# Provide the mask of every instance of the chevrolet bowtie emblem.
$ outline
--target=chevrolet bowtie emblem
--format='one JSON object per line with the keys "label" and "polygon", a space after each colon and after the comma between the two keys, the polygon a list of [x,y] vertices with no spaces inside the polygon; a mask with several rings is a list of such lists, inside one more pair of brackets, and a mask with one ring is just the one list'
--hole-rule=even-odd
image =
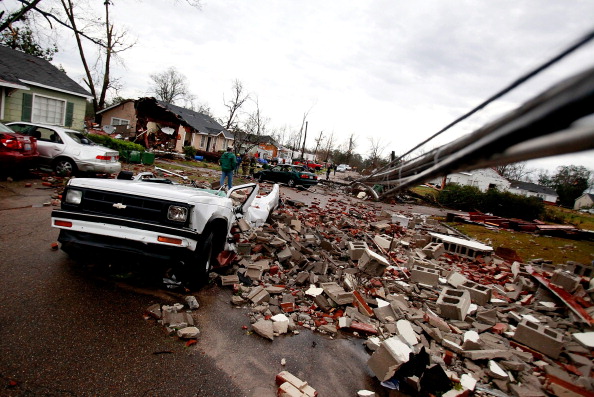
{"label": "chevrolet bowtie emblem", "polygon": [[114,208],[121,209],[125,209],[127,206],[121,203],[114,203],[113,206]]}

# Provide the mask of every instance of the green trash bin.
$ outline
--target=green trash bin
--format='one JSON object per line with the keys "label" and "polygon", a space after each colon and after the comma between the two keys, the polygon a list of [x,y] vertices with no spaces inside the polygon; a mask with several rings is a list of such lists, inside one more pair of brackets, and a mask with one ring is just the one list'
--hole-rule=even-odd
{"label": "green trash bin", "polygon": [[150,165],[154,164],[155,156],[155,154],[150,152],[142,152],[141,159],[142,157],[142,164],[149,165]]}
{"label": "green trash bin", "polygon": [[128,161],[131,163],[140,163],[141,161],[141,153],[138,151],[131,151],[129,154],[129,156]]}

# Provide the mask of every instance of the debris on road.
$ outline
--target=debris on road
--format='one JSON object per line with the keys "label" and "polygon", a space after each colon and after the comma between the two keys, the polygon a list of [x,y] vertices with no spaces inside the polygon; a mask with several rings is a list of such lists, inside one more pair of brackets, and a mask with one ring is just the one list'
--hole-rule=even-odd
{"label": "debris on road", "polygon": [[[592,351],[594,330],[594,289],[590,284],[594,271],[594,266],[571,262],[557,267],[541,259],[525,263],[501,258],[487,245],[462,238],[428,216],[386,210],[377,204],[332,195],[324,206],[315,197],[309,205],[288,198],[266,221],[243,227],[236,237],[237,255],[228,274],[219,277],[220,285],[233,290],[232,304],[247,309],[253,332],[271,341],[283,335],[295,335],[304,328],[333,337],[363,337],[370,354],[367,366],[385,388],[411,395],[461,396],[471,394],[504,396],[547,395],[591,396],[594,392]],[[309,395],[290,381],[277,395]],[[375,395],[373,391],[361,390],[358,395]]]}

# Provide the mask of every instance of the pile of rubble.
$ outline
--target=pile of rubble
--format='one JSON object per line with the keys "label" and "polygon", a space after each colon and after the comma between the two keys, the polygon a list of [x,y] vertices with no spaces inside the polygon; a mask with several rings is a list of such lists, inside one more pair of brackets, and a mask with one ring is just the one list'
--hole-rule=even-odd
{"label": "pile of rubble", "polygon": [[324,207],[317,200],[308,206],[285,200],[289,204],[274,211],[268,223],[253,229],[245,228],[237,238],[238,259],[229,274],[220,277],[220,284],[233,289],[232,304],[248,308],[253,332],[272,341],[281,335],[307,329],[338,337],[343,334],[365,338],[370,354],[368,366],[385,387],[411,395],[492,395],[540,396],[545,394],[591,396],[594,392],[592,350],[594,346],[594,308],[591,303],[594,296],[594,285],[588,285],[594,273],[592,266],[573,263],[554,267],[542,259],[526,264],[508,262],[494,255],[490,247],[455,236],[438,222],[426,216],[390,212],[373,203],[331,198]]}

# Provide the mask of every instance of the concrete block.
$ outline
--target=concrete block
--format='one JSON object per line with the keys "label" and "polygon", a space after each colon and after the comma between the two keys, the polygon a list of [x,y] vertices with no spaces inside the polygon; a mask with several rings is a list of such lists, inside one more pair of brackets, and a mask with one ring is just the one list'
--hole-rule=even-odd
{"label": "concrete block", "polygon": [[274,340],[274,329],[273,322],[269,320],[261,319],[256,322],[257,323],[252,324],[252,329],[253,327],[254,332],[261,336],[270,340]]}
{"label": "concrete block", "polygon": [[524,319],[519,324],[514,334],[513,339],[550,357],[556,359],[558,358],[563,348],[563,335],[560,333],[542,324],[538,324]]}
{"label": "concrete block", "polygon": [[236,249],[238,254],[243,255],[250,255],[251,253],[252,244],[250,243],[238,243]]}
{"label": "concrete block", "polygon": [[263,302],[267,302],[270,300],[270,296],[268,292],[261,286],[255,288],[248,294],[247,299],[251,301],[255,304],[259,304]]}
{"label": "concrete block", "polygon": [[193,327],[186,327],[179,330],[177,332],[178,337],[184,339],[190,339],[197,338],[200,332],[198,328],[191,326]]}
{"label": "concrete block", "polygon": [[359,269],[365,273],[371,276],[381,276],[384,272],[386,268],[390,265],[389,261],[382,256],[374,252],[369,249],[365,249],[359,260],[358,265]]}
{"label": "concrete block", "polygon": [[397,316],[392,306],[390,305],[380,306],[382,307],[372,308],[376,318],[382,323],[393,322],[396,320]]}
{"label": "concrete block", "polygon": [[401,341],[399,337],[392,337],[385,340],[380,346],[377,351],[374,352],[367,363],[369,367],[380,381],[385,381],[391,378],[402,365],[409,361],[410,355],[413,351],[407,344]]}
{"label": "concrete block", "polygon": [[327,283],[321,283],[320,286],[328,296],[331,299],[338,305],[346,305],[352,303],[353,299],[352,292],[347,292],[339,285],[335,282],[329,282]]}
{"label": "concrete block", "polygon": [[415,346],[418,342],[418,337],[415,331],[414,331],[410,322],[406,320],[402,319],[397,321],[396,325],[398,330],[399,335],[411,346]]}
{"label": "concrete block", "polygon": [[447,283],[451,285],[455,288],[459,288],[462,284],[466,283],[468,280],[465,276],[459,273],[454,271],[449,274],[446,279],[447,279]]}
{"label": "concrete block", "polygon": [[368,249],[367,243],[363,242],[348,242],[348,252],[351,260],[356,261],[358,261],[365,250]]}
{"label": "concrete block", "polygon": [[373,239],[375,243],[383,249],[387,251],[390,251],[395,248],[396,244],[396,242],[393,237],[385,234],[381,234],[379,235],[375,235]]}
{"label": "concrete block", "polygon": [[427,257],[436,259],[438,258],[445,253],[445,249],[443,243],[435,243],[433,242],[428,244],[423,248],[423,252]]}
{"label": "concrete block", "polygon": [[423,284],[436,286],[438,284],[440,275],[438,270],[429,268],[423,267],[416,265],[410,270],[411,276],[411,281]]}
{"label": "concrete block", "polygon": [[570,293],[573,293],[579,285],[581,279],[580,277],[570,273],[570,272],[559,269],[556,269],[551,278],[551,283],[561,287]]}
{"label": "concrete block", "polygon": [[467,281],[460,285],[460,289],[466,290],[470,293],[471,301],[479,305],[484,306],[490,302],[492,294],[492,288],[487,286],[483,285],[470,281]]}
{"label": "concrete block", "polygon": [[222,286],[226,286],[230,285],[239,284],[239,278],[235,273],[234,275],[222,276],[221,277],[221,284]]}
{"label": "concrete block", "polygon": [[292,251],[288,247],[281,251],[282,252],[277,253],[277,257],[280,263],[281,261],[281,263],[285,262],[293,256]]}
{"label": "concrete block", "polygon": [[437,301],[437,306],[442,317],[450,318],[451,319],[464,320],[468,312],[470,306],[471,300],[469,292],[465,290],[452,289],[447,287],[444,287]]}

